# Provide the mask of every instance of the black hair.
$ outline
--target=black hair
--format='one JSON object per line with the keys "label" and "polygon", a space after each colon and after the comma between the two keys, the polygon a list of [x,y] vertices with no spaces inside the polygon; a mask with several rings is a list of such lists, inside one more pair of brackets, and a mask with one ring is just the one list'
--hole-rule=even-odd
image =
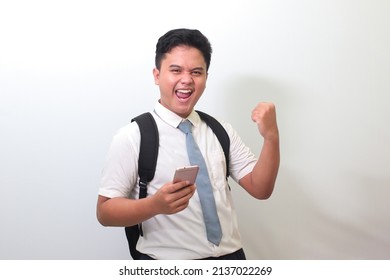
{"label": "black hair", "polygon": [[206,70],[208,70],[210,65],[212,49],[209,41],[199,30],[193,29],[188,29],[182,28],[168,31],[167,33],[160,37],[156,45],[155,67],[160,70],[162,58],[164,58],[165,54],[170,52],[174,48],[178,46],[188,46],[193,47],[199,50],[202,54],[206,63]]}

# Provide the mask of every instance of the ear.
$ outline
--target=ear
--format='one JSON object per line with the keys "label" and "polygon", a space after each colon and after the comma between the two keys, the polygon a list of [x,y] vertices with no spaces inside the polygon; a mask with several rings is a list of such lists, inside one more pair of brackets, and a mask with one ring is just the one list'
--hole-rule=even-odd
{"label": "ear", "polygon": [[160,71],[156,68],[154,68],[153,71],[154,80],[156,85],[159,85],[159,77]]}

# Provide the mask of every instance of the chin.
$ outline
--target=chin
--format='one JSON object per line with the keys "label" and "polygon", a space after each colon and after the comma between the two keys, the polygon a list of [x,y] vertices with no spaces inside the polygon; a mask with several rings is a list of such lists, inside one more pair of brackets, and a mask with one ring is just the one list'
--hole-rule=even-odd
{"label": "chin", "polygon": [[186,118],[192,111],[192,109],[184,109],[176,108],[178,109],[174,110],[175,113],[180,116],[184,118]]}

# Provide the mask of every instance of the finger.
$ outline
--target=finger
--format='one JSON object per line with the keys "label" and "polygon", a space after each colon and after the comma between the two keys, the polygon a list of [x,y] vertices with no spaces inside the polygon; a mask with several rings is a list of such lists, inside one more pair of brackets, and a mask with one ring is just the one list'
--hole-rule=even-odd
{"label": "finger", "polygon": [[259,103],[256,107],[252,112],[252,120],[257,123],[264,121],[262,120],[273,119],[275,118],[275,105],[271,103]]}
{"label": "finger", "polygon": [[188,185],[184,187],[175,192],[176,193],[171,194],[172,203],[176,203],[181,201],[188,200],[192,197],[195,191],[195,186],[193,185]]}
{"label": "finger", "polygon": [[261,120],[262,116],[264,113],[264,103],[259,103],[252,111],[252,120],[257,123]]}
{"label": "finger", "polygon": [[195,185],[188,185],[180,189],[175,192],[176,198],[177,199],[183,198],[184,197],[188,195],[192,196],[194,194],[195,190]]}
{"label": "finger", "polygon": [[[189,202],[194,193],[194,191],[190,190],[190,192],[184,194],[186,195],[182,196],[173,202],[171,204],[172,210],[173,208],[175,212],[178,212],[184,210],[189,204]],[[187,189],[186,187],[185,189]],[[188,189],[190,189],[189,187]]]}
{"label": "finger", "polygon": [[184,188],[185,187],[190,185],[190,182],[186,181],[179,181],[181,182],[174,183],[172,184],[170,189],[170,193],[173,193],[178,191]]}

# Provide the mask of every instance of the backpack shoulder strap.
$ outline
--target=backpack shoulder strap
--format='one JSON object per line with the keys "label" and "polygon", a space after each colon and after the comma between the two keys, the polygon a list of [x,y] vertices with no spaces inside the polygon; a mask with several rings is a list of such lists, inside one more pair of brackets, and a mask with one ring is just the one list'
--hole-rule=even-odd
{"label": "backpack shoulder strap", "polygon": [[228,178],[230,174],[229,171],[229,159],[230,143],[230,139],[226,131],[219,121],[218,121],[213,117],[201,111],[196,110],[202,120],[206,122],[207,124],[212,130],[216,136],[220,143],[224,152],[226,163],[226,178]]}
{"label": "backpack shoulder strap", "polygon": [[[150,112],[146,112],[132,119],[132,123],[134,121],[138,124],[141,136],[139,157],[138,160],[138,174],[140,178],[139,183],[140,192],[139,193],[139,199],[145,198],[147,195],[147,184],[154,178],[158,154],[159,143],[158,130],[154,119]],[[135,248],[140,235],[143,237],[142,224],[125,227],[125,231],[128,242],[130,253],[133,259],[135,260],[140,258],[140,252]]]}
{"label": "backpack shoulder strap", "polygon": [[147,197],[147,185],[153,178],[155,174],[155,170],[157,161],[159,144],[159,139],[157,126],[155,121],[151,113],[147,112],[136,117],[131,121],[135,121],[138,124],[140,131],[141,136],[140,149],[138,161],[138,171],[140,179],[139,184],[140,188],[140,192],[139,199]]}

